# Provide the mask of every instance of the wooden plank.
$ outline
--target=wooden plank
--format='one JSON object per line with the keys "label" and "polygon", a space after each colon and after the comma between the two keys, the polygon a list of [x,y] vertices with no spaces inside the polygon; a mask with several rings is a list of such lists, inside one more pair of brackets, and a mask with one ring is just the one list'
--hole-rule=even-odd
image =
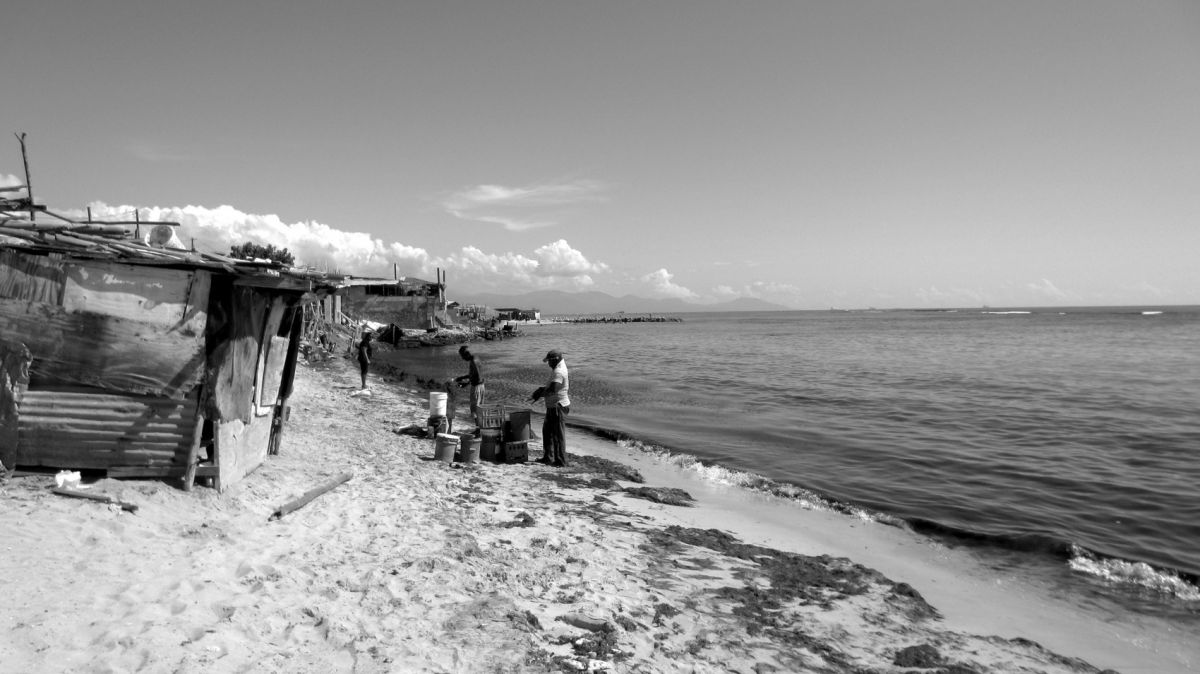
{"label": "wooden plank", "polygon": [[219,467],[219,489],[223,489],[234,484],[262,464],[268,455],[273,420],[271,416],[261,417],[254,416],[249,423],[244,423],[240,420],[224,421],[219,423],[216,434],[215,443],[216,462]]}
{"label": "wooden plank", "polygon": [[63,488],[53,488],[52,492],[59,495],[70,497],[96,501],[107,504],[117,505],[124,510],[132,513],[136,513],[138,509],[138,505],[121,501],[111,496],[104,494],[92,493]]}
{"label": "wooden plank", "polygon": [[201,410],[198,401],[192,438],[185,461],[186,471],[183,477],[182,485],[183,491],[189,491],[193,488],[199,461],[199,452],[206,420]]}
{"label": "wooden plank", "polygon": [[276,296],[270,299],[270,306],[264,323],[255,384],[257,413],[260,416],[273,412],[278,398],[280,380],[288,341],[287,337],[278,337],[279,328],[286,308],[284,298]]}
{"label": "wooden plank", "polygon": [[235,288],[226,295],[221,295],[223,316],[211,323],[208,328],[210,342],[218,345],[210,358],[212,410],[211,418],[223,420],[239,419],[247,423],[254,415],[254,391],[262,332],[269,298],[249,288]]}
{"label": "wooden plank", "polygon": [[269,516],[269,520],[276,520],[287,514],[296,510],[310,502],[319,496],[348,481],[353,477],[353,473],[344,473],[308,491],[301,496],[284,504],[278,508]]}

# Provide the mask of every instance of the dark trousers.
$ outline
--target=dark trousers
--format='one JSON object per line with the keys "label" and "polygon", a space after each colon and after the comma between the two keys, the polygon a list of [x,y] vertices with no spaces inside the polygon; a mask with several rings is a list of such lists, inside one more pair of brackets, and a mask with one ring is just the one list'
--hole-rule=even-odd
{"label": "dark trousers", "polygon": [[542,434],[544,453],[544,458],[552,464],[566,466],[565,423],[565,418],[569,411],[569,407],[557,404],[546,410],[545,417],[542,428]]}

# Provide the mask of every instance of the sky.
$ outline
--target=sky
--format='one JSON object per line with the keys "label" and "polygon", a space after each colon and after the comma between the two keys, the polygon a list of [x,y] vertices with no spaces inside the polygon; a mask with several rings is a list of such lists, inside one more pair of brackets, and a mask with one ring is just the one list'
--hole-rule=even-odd
{"label": "sky", "polygon": [[446,276],[449,295],[551,289],[681,299],[701,305],[752,296],[796,309],[1200,304],[1200,2],[1181,1],[1035,0],[783,0],[312,1],[24,0],[0,8],[0,132],[0,186],[25,182],[16,133],[26,133],[34,199],[61,213],[179,221],[181,242],[216,253],[247,239],[289,248],[303,265],[360,276]]}

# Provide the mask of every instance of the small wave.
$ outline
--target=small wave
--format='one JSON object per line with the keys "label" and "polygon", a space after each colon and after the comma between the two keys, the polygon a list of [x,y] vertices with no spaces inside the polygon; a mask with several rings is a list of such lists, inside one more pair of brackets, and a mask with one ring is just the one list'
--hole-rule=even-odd
{"label": "small wave", "polygon": [[1142,310],[1141,315],[1147,316],[1152,315],[1159,315],[1163,314],[1163,311],[1152,310],[1150,311],[1143,311]]}
{"label": "small wave", "polygon": [[979,313],[985,314],[1000,315],[1009,315],[1016,314],[1021,315],[1034,313],[1030,311],[983,311]]}
{"label": "small wave", "polygon": [[1131,562],[1119,559],[1102,559],[1086,550],[1076,547],[1069,563],[1070,569],[1083,573],[1117,584],[1137,586],[1173,596],[1178,599],[1186,601],[1200,601],[1200,588],[1175,572],[1156,568],[1144,562]]}
{"label": "small wave", "polygon": [[838,512],[852,516],[860,520],[895,525],[900,524],[895,518],[881,513],[875,513],[859,507],[835,501],[793,484],[781,483],[753,473],[732,469],[713,463],[707,463],[690,454],[673,451],[663,447],[630,438],[622,438],[617,441],[620,446],[640,451],[651,455],[661,462],[698,476],[703,480],[717,484],[733,486],[793,501],[807,509]]}

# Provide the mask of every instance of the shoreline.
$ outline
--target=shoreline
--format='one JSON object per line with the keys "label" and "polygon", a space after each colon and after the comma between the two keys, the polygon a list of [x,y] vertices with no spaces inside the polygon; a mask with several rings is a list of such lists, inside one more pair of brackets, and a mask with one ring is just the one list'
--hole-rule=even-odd
{"label": "shoreline", "polygon": [[[0,531],[9,577],[21,578],[0,610],[0,659],[22,671],[238,671],[582,671],[886,671],[905,666],[959,667],[958,672],[1003,672],[1022,666],[1046,672],[1186,671],[1188,654],[1154,652],[1155,644],[1132,644],[1102,625],[1085,625],[1051,600],[1012,596],[1017,583],[976,577],[954,566],[961,555],[905,531],[698,479],[627,446],[568,429],[568,449],[575,465],[564,471],[535,464],[467,466],[434,462],[433,443],[398,432],[428,416],[423,394],[373,375],[371,395],[355,395],[358,373],[337,357],[323,365],[298,368],[291,423],[280,453],[223,494],[200,488],[189,494],[160,482],[103,479],[89,488],[140,505],[138,514],[49,494],[52,476],[15,478],[0,487],[6,513]],[[353,479],[274,523],[267,520],[274,507],[347,470]],[[689,506],[664,505],[633,496],[638,488],[683,489],[696,500]],[[1031,615],[1051,609],[1051,620],[1027,622],[1025,612],[995,614],[1021,604]],[[631,482],[616,464],[637,470],[645,482]]]}

